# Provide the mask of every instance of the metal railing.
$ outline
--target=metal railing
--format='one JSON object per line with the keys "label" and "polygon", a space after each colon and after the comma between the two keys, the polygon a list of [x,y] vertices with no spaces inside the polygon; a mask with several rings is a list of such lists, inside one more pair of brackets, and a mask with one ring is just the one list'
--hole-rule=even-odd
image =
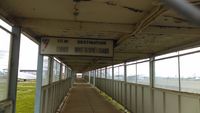
{"label": "metal railing", "polygon": [[68,79],[56,82],[42,87],[42,91],[41,106],[41,113],[56,113],[57,110],[65,97],[69,91],[72,86],[72,80],[73,79],[69,78]]}
{"label": "metal railing", "polygon": [[[185,111],[190,111],[190,113],[199,113],[200,111],[200,107],[199,109],[200,103],[200,94],[195,94],[165,89],[159,88],[154,88],[148,85],[145,85],[133,83],[125,83],[124,81],[120,81],[101,78],[96,78],[96,87],[107,94],[108,95],[123,106],[132,113],[172,113],[170,112],[177,113],[185,113]],[[127,88],[127,91],[125,91],[125,88]]]}

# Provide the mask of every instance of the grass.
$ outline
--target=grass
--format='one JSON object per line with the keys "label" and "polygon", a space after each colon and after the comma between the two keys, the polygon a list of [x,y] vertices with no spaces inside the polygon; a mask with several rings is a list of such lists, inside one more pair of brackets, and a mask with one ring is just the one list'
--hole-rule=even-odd
{"label": "grass", "polygon": [[7,94],[8,88],[7,84],[7,80],[2,78],[0,78],[0,100],[3,100],[7,98],[6,96]]}
{"label": "grass", "polygon": [[35,82],[33,81],[31,82],[20,82],[18,83],[17,92],[17,98],[16,109],[16,113],[34,113],[34,108],[35,92]]}

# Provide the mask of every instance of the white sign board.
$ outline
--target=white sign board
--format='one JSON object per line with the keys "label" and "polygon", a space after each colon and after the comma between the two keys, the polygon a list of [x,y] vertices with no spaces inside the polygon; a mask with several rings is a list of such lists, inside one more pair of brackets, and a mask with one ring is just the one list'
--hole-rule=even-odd
{"label": "white sign board", "polygon": [[113,57],[113,40],[107,40],[89,39],[83,39],[65,38],[50,38],[46,37],[48,38],[42,38],[41,41],[40,49],[40,53],[44,55],[67,55],[90,56],[94,56],[109,57]]}

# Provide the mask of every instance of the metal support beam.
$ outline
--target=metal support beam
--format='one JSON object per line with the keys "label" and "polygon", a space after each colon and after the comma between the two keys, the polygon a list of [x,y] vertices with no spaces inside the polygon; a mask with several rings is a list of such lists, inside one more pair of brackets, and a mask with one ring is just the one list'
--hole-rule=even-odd
{"label": "metal support beam", "polygon": [[88,78],[89,80],[88,79],[89,85],[90,83],[91,71],[89,71],[88,74]]}
{"label": "metal support beam", "polygon": [[117,45],[121,44],[123,42],[127,39],[134,36],[139,33],[141,32],[146,28],[158,17],[167,10],[163,5],[161,5],[154,7],[150,12],[150,13],[146,15],[143,19],[141,19],[133,30],[133,32],[127,35],[122,36],[117,42]]}
{"label": "metal support beam", "polygon": [[96,68],[95,70],[95,87],[97,87],[98,83],[98,79],[97,81],[98,76],[97,72],[98,72]]}
{"label": "metal support beam", "polygon": [[41,104],[42,90],[42,80],[43,66],[43,56],[38,53],[38,59],[37,70],[36,85],[36,91],[35,98],[36,96],[35,100],[35,104],[34,113],[40,113],[41,111]]}
{"label": "metal support beam", "polygon": [[160,50],[162,51],[155,53],[157,54],[153,54],[156,56],[169,53],[172,52],[181,50],[185,49],[189,49],[197,47],[199,47],[200,43],[200,41],[198,40],[196,40],[192,42],[187,43],[189,42],[182,44],[178,45],[168,48],[164,50]]}
{"label": "metal support beam", "polygon": [[95,84],[96,80],[95,82],[96,76],[96,70],[94,70],[93,73],[94,77],[93,78],[93,85],[95,88]]}
{"label": "metal support beam", "polygon": [[70,70],[70,68],[68,68],[69,70],[69,76],[71,79],[71,86],[72,86],[75,79],[73,75],[71,74],[75,74],[71,71],[73,70]]}
{"label": "metal support beam", "polygon": [[52,62],[54,62],[53,57],[49,57],[49,84],[51,84],[53,80],[53,67],[54,63]]}
{"label": "metal support beam", "polygon": [[[48,19],[26,18],[15,18],[15,19],[18,23],[20,25],[25,28],[34,28],[39,26],[40,28],[46,31],[50,29],[53,30],[55,32],[57,32],[53,29],[58,29],[69,28],[77,31],[80,30],[80,26],[82,26],[82,31],[93,32],[93,33],[97,31],[112,32],[110,31],[117,32],[122,32],[127,33],[131,32],[131,29],[133,29],[133,25],[124,24],[114,23],[95,22],[74,21],[60,20],[52,19]],[[50,28],[49,29],[45,29],[48,28]],[[51,34],[53,34],[52,32]]]}
{"label": "metal support beam", "polygon": [[67,67],[67,77],[69,78],[70,77],[69,74],[69,67]]}
{"label": "metal support beam", "polygon": [[178,73],[179,85],[179,91],[181,91],[181,69],[180,60],[180,56],[178,56]]}
{"label": "metal support beam", "polygon": [[155,66],[154,62],[155,64],[154,59],[156,58],[152,57],[150,59],[150,66],[149,64],[150,68],[150,85],[152,89],[154,86],[154,80],[155,76],[154,78],[155,72]]}
{"label": "metal support beam", "polygon": [[114,66],[112,64],[112,97],[114,97]]}
{"label": "metal support beam", "polygon": [[62,69],[63,71],[62,67],[63,69],[63,65],[64,64],[60,63],[60,71],[59,76],[60,74],[59,79],[60,80],[62,80]]}
{"label": "metal support beam", "polygon": [[105,80],[104,78],[105,82],[105,92],[107,93],[107,88],[106,87],[108,87],[107,82],[107,67],[105,67],[105,72],[104,70],[105,74]]}
{"label": "metal support beam", "polygon": [[151,109],[150,113],[154,113],[154,89],[153,91],[154,86],[155,72],[155,60],[154,62],[155,57],[151,57],[150,60],[150,65],[149,63],[150,69],[150,73],[149,71],[150,75],[150,80],[151,94]]}
{"label": "metal support beam", "polygon": [[105,79],[107,79],[107,67],[105,67]]}
{"label": "metal support beam", "polygon": [[13,36],[11,39],[12,39],[11,46],[11,52],[10,67],[9,82],[9,86],[8,99],[11,100],[12,100],[13,107],[12,109],[12,113],[15,113],[16,109],[16,102],[17,86],[18,72],[19,60],[20,44],[21,36],[20,38],[21,34],[21,28],[16,26],[14,26],[12,30]]}
{"label": "metal support beam", "polygon": [[[155,25],[151,25],[147,28],[149,29],[142,30],[144,31],[141,33],[152,35],[152,34],[157,35],[161,34],[166,35],[172,36],[173,35],[189,36],[199,36],[200,34],[200,28],[198,27],[179,27],[167,26]],[[170,18],[174,18],[172,17],[174,16],[170,17]]]}
{"label": "metal support beam", "polygon": [[14,34],[8,30],[1,25],[0,24],[0,29],[1,29],[12,35]]}
{"label": "metal support beam", "polygon": [[127,110],[127,66],[125,61],[124,66],[124,78],[125,86],[124,84],[125,88],[125,107]]}
{"label": "metal support beam", "polygon": [[99,78],[100,82],[100,88],[102,91],[102,68],[98,70],[100,70],[100,80]]}

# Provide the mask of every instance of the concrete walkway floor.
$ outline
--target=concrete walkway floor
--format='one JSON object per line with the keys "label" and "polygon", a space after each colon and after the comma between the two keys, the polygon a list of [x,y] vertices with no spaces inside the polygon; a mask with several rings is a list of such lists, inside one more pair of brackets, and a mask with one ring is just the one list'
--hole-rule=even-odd
{"label": "concrete walkway floor", "polygon": [[120,111],[115,108],[112,104],[105,100],[105,98],[100,95],[97,91],[88,84],[85,84],[84,80],[83,79],[79,79],[75,81],[79,84],[75,84],[71,91],[70,90],[70,94],[69,98],[65,104],[62,112],[60,113],[121,113]]}

